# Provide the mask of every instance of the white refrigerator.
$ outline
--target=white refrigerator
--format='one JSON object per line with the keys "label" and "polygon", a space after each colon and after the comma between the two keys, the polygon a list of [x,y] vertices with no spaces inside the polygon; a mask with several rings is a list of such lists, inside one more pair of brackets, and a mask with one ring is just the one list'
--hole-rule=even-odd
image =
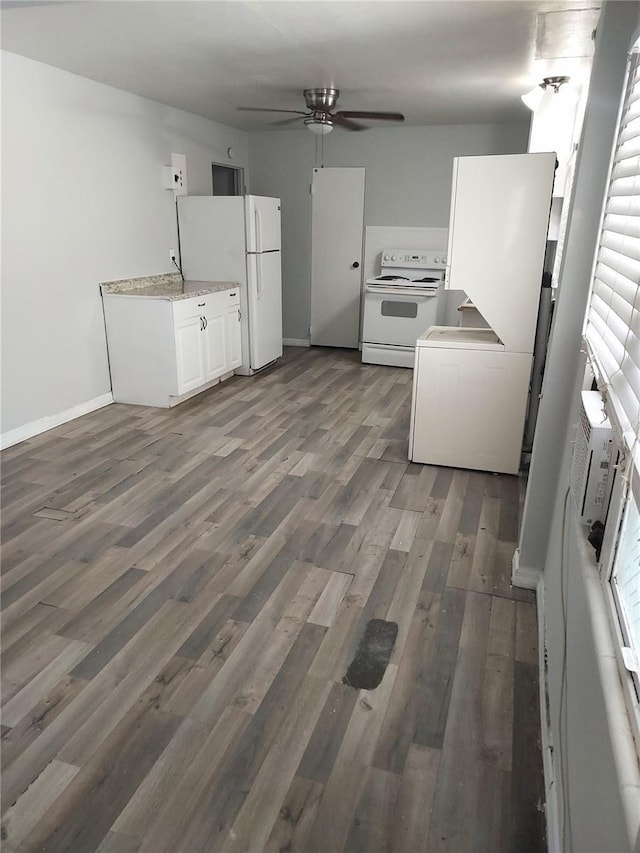
{"label": "white refrigerator", "polygon": [[235,371],[249,376],[282,356],[282,316],[280,199],[249,195],[245,196],[183,196],[178,198],[178,222],[182,272],[186,280],[203,281],[234,281],[240,284],[242,343],[242,367]]}

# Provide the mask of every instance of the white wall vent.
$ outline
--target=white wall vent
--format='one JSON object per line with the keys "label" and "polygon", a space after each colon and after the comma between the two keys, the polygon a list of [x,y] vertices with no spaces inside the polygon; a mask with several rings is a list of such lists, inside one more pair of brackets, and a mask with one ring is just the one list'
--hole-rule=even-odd
{"label": "white wall vent", "polygon": [[597,391],[582,391],[579,418],[571,467],[571,488],[578,511],[581,523],[591,525],[597,521],[604,522],[606,514],[611,485],[609,476],[614,442],[613,430],[604,410],[603,396]]}

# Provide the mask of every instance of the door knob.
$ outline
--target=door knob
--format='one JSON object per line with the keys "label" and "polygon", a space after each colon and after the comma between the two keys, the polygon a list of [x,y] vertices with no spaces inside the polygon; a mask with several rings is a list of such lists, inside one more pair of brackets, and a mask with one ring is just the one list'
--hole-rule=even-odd
{"label": "door knob", "polygon": [[352,265],[352,268],[355,269],[359,268],[359,264],[360,265],[358,261],[354,261]]}

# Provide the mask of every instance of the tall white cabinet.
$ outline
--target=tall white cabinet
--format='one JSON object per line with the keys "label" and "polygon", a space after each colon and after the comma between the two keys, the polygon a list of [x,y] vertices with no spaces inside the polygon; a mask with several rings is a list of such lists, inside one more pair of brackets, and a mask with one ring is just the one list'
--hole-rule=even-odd
{"label": "tall white cabinet", "polygon": [[489,330],[433,326],[417,340],[409,453],[412,461],[515,474],[519,469],[530,378],[556,158],[554,152],[530,154],[464,157],[454,160],[445,288],[464,291],[489,324]]}

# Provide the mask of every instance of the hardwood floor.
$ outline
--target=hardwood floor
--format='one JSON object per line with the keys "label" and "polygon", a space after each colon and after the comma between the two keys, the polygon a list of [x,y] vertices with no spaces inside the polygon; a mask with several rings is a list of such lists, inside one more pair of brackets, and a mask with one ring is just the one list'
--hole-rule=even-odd
{"label": "hardwood floor", "polygon": [[[8,851],[187,853],[218,851],[419,851],[536,853],[545,849],[539,734],[535,603],[530,593],[510,588],[510,564],[517,536],[521,491],[519,478],[410,464],[406,461],[412,371],[360,364],[358,353],[318,348],[288,350],[283,361],[258,378],[236,377],[170,411],[115,404],[9,449],[2,456],[3,499],[2,634],[3,850]],[[378,688],[358,691],[342,681],[370,619],[397,622],[395,648]]]}

